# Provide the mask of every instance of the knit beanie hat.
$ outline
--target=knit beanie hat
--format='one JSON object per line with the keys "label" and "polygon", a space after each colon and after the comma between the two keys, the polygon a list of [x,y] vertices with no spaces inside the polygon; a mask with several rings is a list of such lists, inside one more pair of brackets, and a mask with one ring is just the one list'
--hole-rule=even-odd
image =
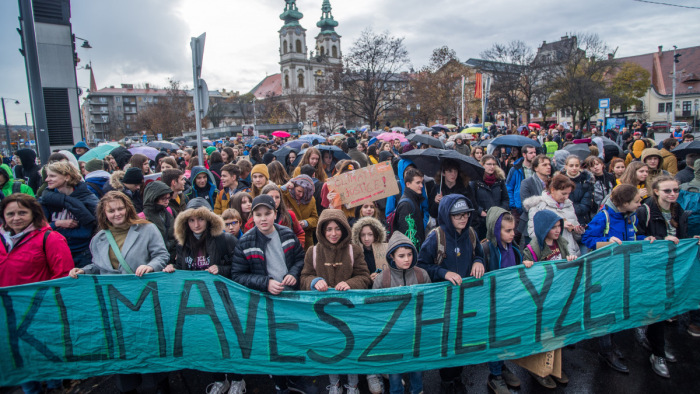
{"label": "knit beanie hat", "polygon": [[357,147],[357,143],[355,138],[353,137],[351,137],[347,139],[347,144],[349,149],[353,149]]}
{"label": "knit beanie hat", "polygon": [[102,160],[98,159],[93,159],[88,161],[85,165],[85,170],[88,172],[92,172],[102,170],[104,169],[103,162]]}
{"label": "knit beanie hat", "polygon": [[256,173],[263,174],[268,181],[270,179],[267,165],[263,164],[258,164],[254,166],[253,167],[251,171],[251,176]]}
{"label": "knit beanie hat", "polygon": [[206,148],[205,151],[207,155],[210,155],[217,150],[216,147],[212,146],[210,146]]}
{"label": "knit beanie hat", "polygon": [[122,180],[122,183],[127,184],[140,184],[143,182],[144,178],[142,171],[138,168],[132,167],[127,170]]}

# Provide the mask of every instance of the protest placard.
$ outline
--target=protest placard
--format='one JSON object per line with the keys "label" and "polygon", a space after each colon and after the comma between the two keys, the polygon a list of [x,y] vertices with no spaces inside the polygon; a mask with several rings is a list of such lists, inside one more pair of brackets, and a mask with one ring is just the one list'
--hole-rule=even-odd
{"label": "protest placard", "polygon": [[398,194],[399,191],[390,161],[387,161],[349,172],[337,175],[327,180],[329,191],[334,191],[340,200],[340,203],[350,208],[370,202],[386,198]]}

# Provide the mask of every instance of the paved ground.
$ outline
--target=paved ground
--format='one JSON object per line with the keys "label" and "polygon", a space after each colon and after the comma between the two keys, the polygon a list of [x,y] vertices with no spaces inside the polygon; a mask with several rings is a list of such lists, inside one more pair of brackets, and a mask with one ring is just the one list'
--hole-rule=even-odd
{"label": "paved ground", "polygon": [[[652,372],[648,359],[649,353],[636,343],[631,332],[625,332],[618,334],[615,340],[625,356],[631,372],[628,376],[615,372],[600,363],[597,358],[597,339],[585,341],[563,351],[564,369],[570,378],[570,383],[553,390],[542,388],[533,381],[525,370],[510,364],[510,369],[515,372],[522,382],[521,388],[511,392],[532,393],[685,393],[700,392],[696,385],[700,385],[700,338],[693,338],[685,332],[686,321],[682,318],[680,322],[667,324],[666,336],[669,349],[678,357],[678,363],[668,365],[673,379],[663,379]],[[178,371],[169,374],[172,394],[182,394],[205,393],[209,381],[196,371]],[[70,388],[66,391],[71,394],[94,393],[117,393],[113,376],[93,378],[77,382],[70,382]],[[486,364],[465,367],[462,377],[470,393],[489,393],[486,383],[488,372]],[[248,376],[246,380],[249,394],[259,394],[274,393],[274,387],[270,379],[265,376]],[[424,375],[424,392],[428,394],[441,392],[438,371],[426,371]],[[324,393],[329,380],[325,377],[305,378],[308,383],[313,385],[318,393]],[[17,388],[0,388],[0,394],[20,394],[21,390]],[[361,379],[362,393],[368,393],[364,379]]]}

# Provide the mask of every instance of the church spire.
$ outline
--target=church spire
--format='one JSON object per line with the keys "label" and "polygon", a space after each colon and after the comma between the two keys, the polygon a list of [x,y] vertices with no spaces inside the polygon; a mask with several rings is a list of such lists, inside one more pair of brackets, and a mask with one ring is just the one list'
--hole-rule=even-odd
{"label": "church spire", "polygon": [[299,26],[299,20],[303,18],[303,13],[299,12],[296,4],[296,0],[285,0],[286,3],[284,11],[280,16],[280,20],[281,19],[285,21],[285,26]]}
{"label": "church spire", "polygon": [[321,33],[335,33],[334,28],[338,26],[338,22],[334,20],[331,11],[331,6],[329,0],[324,0],[322,6],[322,12],[321,19],[317,23],[317,27],[321,28]]}

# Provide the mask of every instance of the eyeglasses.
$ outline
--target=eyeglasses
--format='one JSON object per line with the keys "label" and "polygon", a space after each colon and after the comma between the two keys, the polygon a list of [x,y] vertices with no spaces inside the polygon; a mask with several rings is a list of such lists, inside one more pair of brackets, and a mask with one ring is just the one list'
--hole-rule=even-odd
{"label": "eyeglasses", "polygon": [[679,188],[676,188],[672,189],[662,189],[661,191],[665,193],[666,194],[672,194],[670,193],[678,194],[680,190]]}
{"label": "eyeglasses", "polygon": [[227,223],[225,223],[226,227],[232,227],[239,224],[239,221],[237,220],[232,221]]}
{"label": "eyeglasses", "polygon": [[157,199],[160,200],[168,200],[172,197],[171,196],[170,194],[166,194],[161,196]]}
{"label": "eyeglasses", "polygon": [[450,215],[457,220],[462,219],[466,217],[467,219],[470,215],[470,213],[468,212],[463,212],[465,213],[455,214]]}

